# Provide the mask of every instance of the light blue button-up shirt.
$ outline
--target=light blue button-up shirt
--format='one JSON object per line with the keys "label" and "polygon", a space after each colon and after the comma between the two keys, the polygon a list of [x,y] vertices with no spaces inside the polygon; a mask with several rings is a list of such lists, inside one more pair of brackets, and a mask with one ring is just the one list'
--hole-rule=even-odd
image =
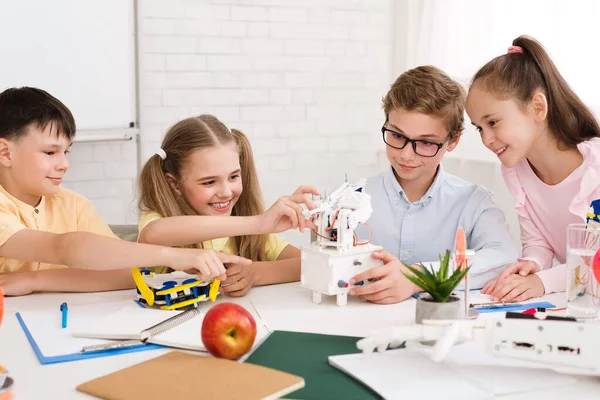
{"label": "light blue button-up shirt", "polygon": [[439,255],[444,254],[447,249],[454,253],[456,230],[461,225],[466,232],[467,248],[475,250],[475,256],[471,263],[470,282],[470,289],[480,288],[499,274],[507,264],[514,263],[518,256],[518,252],[511,238],[503,211],[492,200],[490,192],[478,185],[469,183],[455,176],[444,172],[440,164],[434,181],[425,195],[420,200],[410,203],[393,173],[392,168],[367,180],[365,190],[371,197],[373,212],[367,224],[372,228],[372,243],[379,245],[408,265],[423,262],[427,268],[431,264],[436,271],[439,267]]}

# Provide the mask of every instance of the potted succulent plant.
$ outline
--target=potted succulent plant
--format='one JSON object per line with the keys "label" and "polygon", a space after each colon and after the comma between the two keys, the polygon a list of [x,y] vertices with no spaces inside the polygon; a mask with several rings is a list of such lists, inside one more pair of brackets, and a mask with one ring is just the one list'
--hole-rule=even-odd
{"label": "potted succulent plant", "polygon": [[450,269],[450,251],[446,251],[445,257],[440,257],[440,267],[438,271],[434,271],[433,267],[428,268],[421,264],[421,269],[406,265],[406,268],[411,272],[404,274],[407,278],[419,287],[426,293],[419,296],[416,307],[416,323],[419,324],[425,319],[459,319],[464,318],[464,309],[461,305],[460,298],[451,294],[453,291],[466,275],[470,268],[463,268],[462,264],[456,267],[452,273]]}

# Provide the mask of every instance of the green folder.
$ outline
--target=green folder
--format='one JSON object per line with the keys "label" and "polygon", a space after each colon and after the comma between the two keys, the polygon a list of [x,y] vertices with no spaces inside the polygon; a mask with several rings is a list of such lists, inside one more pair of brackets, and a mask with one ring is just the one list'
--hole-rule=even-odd
{"label": "green folder", "polygon": [[345,400],[380,399],[379,395],[366,386],[332,366],[328,362],[328,356],[355,353],[361,352],[356,348],[356,342],[362,338],[356,337],[339,336],[283,331],[274,331],[250,356],[245,362],[256,364],[301,376],[305,379],[305,387],[286,396],[291,399],[314,400]]}

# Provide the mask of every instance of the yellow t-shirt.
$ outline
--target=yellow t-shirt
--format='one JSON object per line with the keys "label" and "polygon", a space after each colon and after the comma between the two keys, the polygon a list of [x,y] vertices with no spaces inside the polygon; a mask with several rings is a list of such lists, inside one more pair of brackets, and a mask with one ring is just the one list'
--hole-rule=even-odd
{"label": "yellow t-shirt", "polygon": [[[265,251],[266,261],[276,261],[282,252],[289,243],[273,234],[270,234]],[[234,253],[233,249],[229,246],[229,238],[220,238],[202,242],[203,249],[211,249],[217,251],[222,251],[229,254],[233,254]],[[151,222],[163,217],[155,212],[146,212],[141,217],[139,223],[139,233]],[[157,268],[153,270],[157,273],[162,273],[167,272],[167,268]]]}
{"label": "yellow t-shirt", "polygon": [[[8,193],[4,188],[0,185],[0,246],[4,244],[12,235],[23,229],[30,229],[50,232],[58,234],[77,231],[89,232],[116,238],[107,223],[103,221],[89,200],[78,194],[62,188],[55,195],[47,197],[42,197],[40,204],[34,207],[19,200]],[[8,273],[20,271],[32,271],[46,269],[65,268],[65,266],[33,262],[28,262],[0,257],[0,273]]]}

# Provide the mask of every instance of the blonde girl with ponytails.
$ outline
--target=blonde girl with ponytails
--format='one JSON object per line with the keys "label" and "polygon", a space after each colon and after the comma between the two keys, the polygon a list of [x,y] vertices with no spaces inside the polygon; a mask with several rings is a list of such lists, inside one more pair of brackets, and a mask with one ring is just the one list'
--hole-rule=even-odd
{"label": "blonde girl with ponytails", "polygon": [[241,256],[253,260],[251,264],[228,264],[227,277],[222,283],[222,292],[233,297],[245,295],[252,286],[298,281],[300,277],[300,251],[273,234],[292,229],[313,228],[312,222],[303,219],[301,203],[311,209],[314,205],[305,195],[319,193],[312,187],[300,187],[292,195],[279,198],[275,204],[265,211],[259,185],[251,146],[246,136],[238,130],[228,128],[214,116],[202,115],[198,117],[184,119],[171,127],[164,137],[161,147],[146,163],[139,178],[140,193],[139,206],[143,213],[139,225],[139,242],[177,247],[199,247]]}

